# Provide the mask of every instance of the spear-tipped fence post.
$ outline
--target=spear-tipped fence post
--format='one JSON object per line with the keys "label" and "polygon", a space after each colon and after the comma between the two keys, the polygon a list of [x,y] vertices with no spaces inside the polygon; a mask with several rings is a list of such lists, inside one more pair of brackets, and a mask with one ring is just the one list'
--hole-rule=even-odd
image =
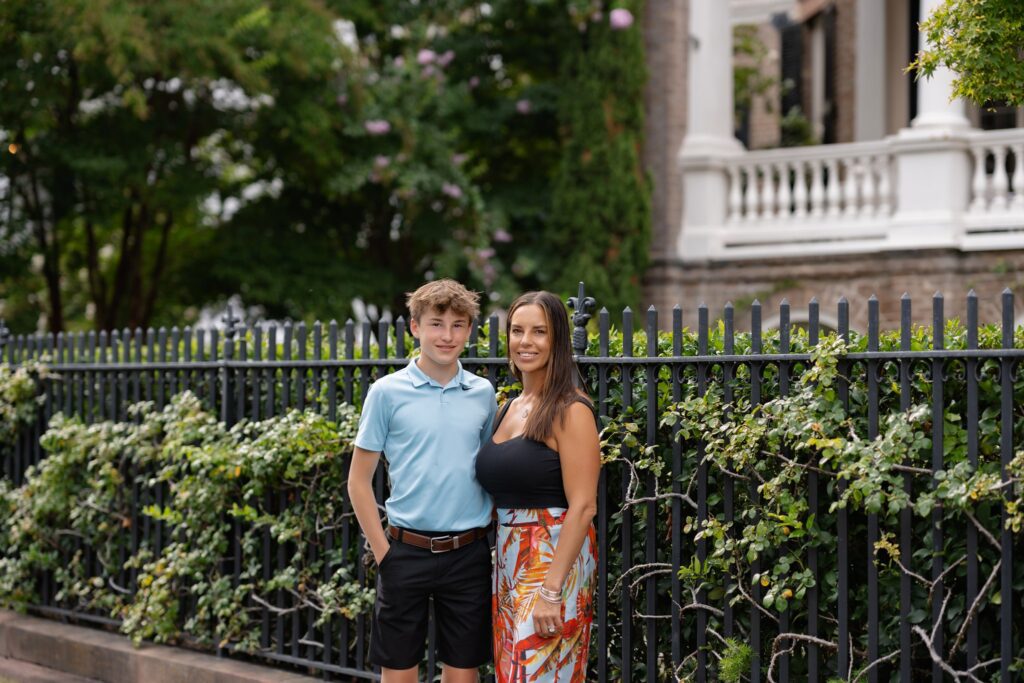
{"label": "spear-tipped fence post", "polygon": [[[220,373],[221,387],[221,419],[228,427],[234,423],[232,404],[233,393],[231,384],[232,374],[228,366],[233,359],[234,353],[234,341],[238,326],[242,320],[234,315],[233,307],[229,301],[225,314],[221,318],[224,328],[224,342]],[[221,654],[218,648],[218,657]]]}
{"label": "spear-tipped fence post", "polygon": [[6,325],[4,320],[0,318],[0,362],[2,362],[4,350],[10,338],[10,330]]}

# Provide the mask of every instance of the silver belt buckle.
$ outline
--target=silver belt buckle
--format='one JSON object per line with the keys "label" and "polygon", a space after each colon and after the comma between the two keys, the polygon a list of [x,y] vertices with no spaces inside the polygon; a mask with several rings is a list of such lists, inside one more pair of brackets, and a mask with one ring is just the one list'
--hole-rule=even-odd
{"label": "silver belt buckle", "polygon": [[452,541],[453,537],[450,535],[444,535],[446,536],[430,537],[430,551],[435,554],[439,554],[442,553],[447,552],[451,549],[435,549],[434,545],[435,541],[443,542],[446,541]]}

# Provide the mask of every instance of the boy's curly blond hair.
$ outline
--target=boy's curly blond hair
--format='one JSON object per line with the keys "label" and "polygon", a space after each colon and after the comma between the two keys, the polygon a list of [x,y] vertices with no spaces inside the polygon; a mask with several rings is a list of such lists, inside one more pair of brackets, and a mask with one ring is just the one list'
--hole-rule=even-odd
{"label": "boy's curly blond hair", "polygon": [[469,290],[460,283],[451,279],[445,278],[424,284],[413,292],[407,294],[406,304],[409,309],[411,318],[419,321],[421,316],[433,309],[443,313],[449,310],[458,315],[465,315],[471,321],[479,315],[479,294]]}

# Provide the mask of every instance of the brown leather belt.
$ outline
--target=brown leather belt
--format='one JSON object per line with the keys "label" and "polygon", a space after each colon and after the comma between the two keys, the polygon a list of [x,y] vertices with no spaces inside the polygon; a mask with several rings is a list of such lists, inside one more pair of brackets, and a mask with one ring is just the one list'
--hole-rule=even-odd
{"label": "brown leather belt", "polygon": [[418,534],[402,529],[388,525],[387,534],[393,540],[429,550],[434,554],[447,552],[458,549],[486,536],[489,528],[481,528],[473,529],[457,535],[429,536]]}

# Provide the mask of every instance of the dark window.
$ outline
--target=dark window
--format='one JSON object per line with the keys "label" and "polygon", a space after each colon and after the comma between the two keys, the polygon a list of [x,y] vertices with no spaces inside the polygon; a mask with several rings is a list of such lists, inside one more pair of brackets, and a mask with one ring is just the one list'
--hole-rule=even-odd
{"label": "dark window", "polygon": [[824,118],[823,143],[836,143],[838,138],[837,124],[838,118],[838,112],[836,91],[837,57],[837,14],[834,6],[829,6],[823,13],[822,17],[824,34],[825,67],[824,82],[825,107]]}
{"label": "dark window", "polygon": [[780,105],[780,115],[784,116],[795,108],[803,110],[802,85],[803,28],[801,24],[789,22],[787,16],[783,14],[775,20],[780,33],[781,54],[780,59],[781,98]]}
{"label": "dark window", "polygon": [[979,120],[980,128],[984,130],[995,130],[1013,128],[1017,128],[1017,108],[1001,103],[988,103],[981,108]]}
{"label": "dark window", "polygon": [[[919,47],[920,0],[908,0],[907,6],[909,18],[908,25],[908,51],[907,64],[913,62],[916,58]],[[914,76],[910,75],[907,79],[908,113],[907,126],[917,115],[917,82]]]}

